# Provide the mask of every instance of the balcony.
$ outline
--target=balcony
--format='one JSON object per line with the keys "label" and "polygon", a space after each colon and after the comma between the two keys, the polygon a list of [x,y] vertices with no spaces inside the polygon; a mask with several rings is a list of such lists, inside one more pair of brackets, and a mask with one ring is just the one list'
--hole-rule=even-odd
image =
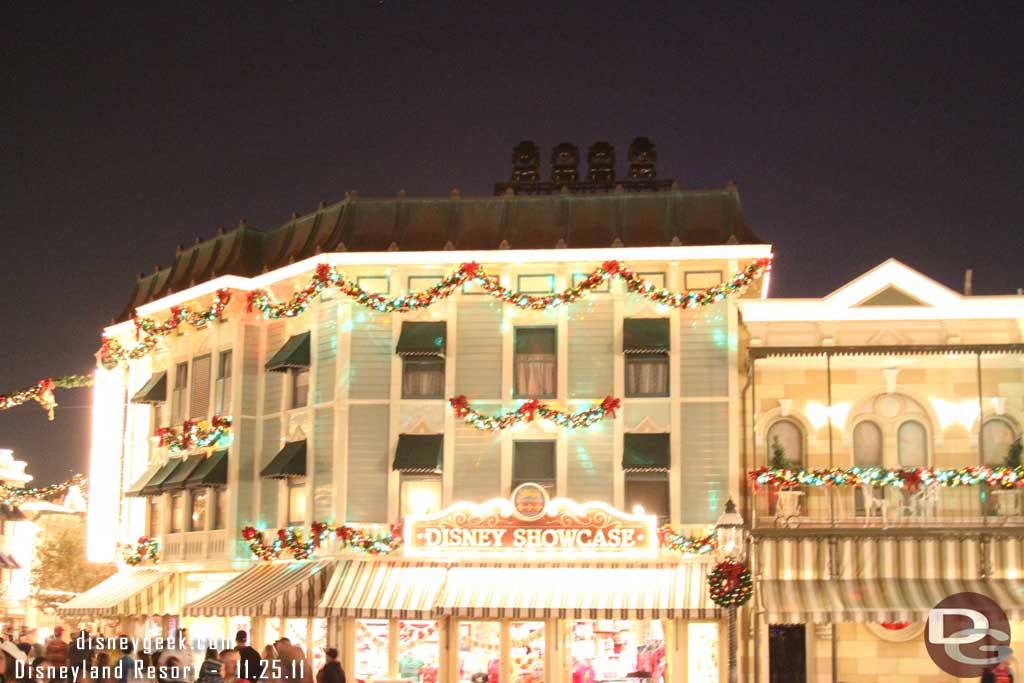
{"label": "balcony", "polygon": [[915,491],[891,486],[880,487],[858,486],[827,487],[823,486],[756,487],[752,493],[752,522],[755,529],[769,529],[870,528],[874,529],[929,528],[1024,527],[1024,490],[1017,488],[1004,489],[980,484],[972,486],[947,487],[938,485],[920,486]]}
{"label": "balcony", "polygon": [[161,556],[163,561],[190,561],[228,558],[227,530],[206,531],[170,533],[161,538]]}

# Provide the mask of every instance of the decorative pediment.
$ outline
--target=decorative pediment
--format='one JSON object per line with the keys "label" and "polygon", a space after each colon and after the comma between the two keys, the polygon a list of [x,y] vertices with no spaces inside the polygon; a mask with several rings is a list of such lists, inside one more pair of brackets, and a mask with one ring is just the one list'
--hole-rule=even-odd
{"label": "decorative pediment", "polygon": [[834,308],[853,308],[877,306],[889,306],[938,307],[954,305],[963,300],[963,296],[895,259],[889,259],[826,296],[822,302]]}

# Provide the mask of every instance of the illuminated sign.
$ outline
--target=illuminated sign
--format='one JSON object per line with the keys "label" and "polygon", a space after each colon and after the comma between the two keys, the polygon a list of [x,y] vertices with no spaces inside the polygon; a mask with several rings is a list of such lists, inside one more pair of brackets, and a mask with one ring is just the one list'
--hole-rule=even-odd
{"label": "illuminated sign", "polygon": [[601,502],[578,503],[566,498],[549,499],[544,488],[535,484],[524,484],[516,489],[510,499],[495,499],[482,504],[459,503],[436,513],[407,516],[404,529],[405,554],[411,556],[449,557],[463,555],[521,555],[528,553],[577,557],[618,555],[651,557],[657,554],[656,517],[652,515],[633,515],[615,509]]}

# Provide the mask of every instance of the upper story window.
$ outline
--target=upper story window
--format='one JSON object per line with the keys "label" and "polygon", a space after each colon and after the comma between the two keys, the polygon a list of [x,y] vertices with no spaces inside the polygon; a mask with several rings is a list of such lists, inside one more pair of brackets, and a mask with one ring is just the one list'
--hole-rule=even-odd
{"label": "upper story window", "polygon": [[402,359],[402,398],[445,398],[445,370],[446,322],[403,322],[402,329],[396,352]]}
{"label": "upper story window", "polygon": [[295,527],[304,525],[306,508],[306,478],[303,476],[295,476],[287,478],[287,525]]}
{"label": "upper story window", "polygon": [[171,532],[180,532],[184,530],[185,505],[184,494],[180,490],[171,494]]}
{"label": "upper story window", "polygon": [[290,409],[301,408],[308,406],[310,373],[308,368],[293,370],[291,374],[292,380],[291,392],[290,393],[291,398]]}
{"label": "upper story window", "polygon": [[162,534],[161,519],[161,506],[162,500],[160,496],[150,496],[148,499],[148,534],[150,538],[157,538]]}
{"label": "upper story window", "polygon": [[860,467],[881,467],[883,463],[882,446],[882,433],[879,425],[870,419],[857,423],[853,431],[853,456],[854,464]]}
{"label": "upper story window", "polygon": [[670,521],[669,473],[671,465],[670,435],[665,433],[645,434],[624,434],[622,466],[624,477],[625,506],[627,511],[632,511],[638,505],[642,506],[646,514],[657,515],[659,526]]}
{"label": "upper story window", "polygon": [[411,514],[423,514],[438,511],[442,502],[442,481],[443,451],[444,437],[440,434],[400,434],[392,468],[400,473],[400,513],[402,517]]}
{"label": "upper story window", "polygon": [[137,404],[148,404],[152,407],[151,416],[152,414],[151,434],[156,435],[159,428],[166,426],[165,422],[167,417],[165,407],[167,399],[167,371],[161,371],[153,374],[136,394],[132,397],[131,402]]}
{"label": "upper story window", "polygon": [[795,421],[786,418],[775,421],[770,427],[766,436],[766,451],[769,465],[780,467],[784,466],[789,468],[798,469],[804,467],[804,436],[803,431]]}
{"label": "upper story window", "polygon": [[174,387],[172,392],[171,407],[171,425],[177,425],[185,421],[185,406],[187,399],[189,364],[187,361],[176,364],[174,374]]}
{"label": "upper story window", "polygon": [[628,318],[623,321],[623,349],[625,356],[625,396],[630,397],[656,397],[669,395],[669,359],[670,343],[669,320],[665,318]]}
{"label": "upper story window", "polygon": [[898,463],[900,467],[925,467],[928,463],[928,436],[926,428],[921,422],[914,420],[907,420],[900,425],[897,432],[897,451]]}
{"label": "upper story window", "polygon": [[556,484],[556,450],[554,441],[515,441],[513,455],[513,469],[512,490],[524,483],[536,483],[548,490],[549,494],[554,495]]}
{"label": "upper story window", "polygon": [[515,328],[514,395],[518,398],[551,398],[557,395],[557,342],[556,329],[552,327]]}
{"label": "upper story window", "polygon": [[207,510],[209,499],[209,493],[207,488],[195,488],[190,491],[190,518],[189,531],[202,531],[206,529]]}
{"label": "upper story window", "polygon": [[191,384],[189,416],[194,419],[202,419],[208,417],[210,404],[211,357],[209,354],[192,359]]}
{"label": "upper story window", "polygon": [[212,514],[212,522],[211,529],[216,530],[226,529],[228,497],[228,492],[226,487],[219,487],[212,490],[211,503],[213,507]]}
{"label": "upper story window", "polygon": [[288,400],[288,409],[307,407],[309,398],[310,342],[310,332],[305,332],[290,337],[287,341],[267,362],[265,366],[266,370],[274,372],[286,372],[291,375],[290,388]]}
{"label": "upper story window", "polygon": [[231,381],[233,354],[231,350],[221,351],[218,357],[217,374],[215,393],[215,413],[218,415],[228,415],[231,413],[232,385]]}
{"label": "upper story window", "polygon": [[1012,448],[1018,439],[1014,424],[1005,417],[998,416],[986,419],[982,426],[981,435],[981,444],[984,463],[990,466],[997,467],[1006,464]]}

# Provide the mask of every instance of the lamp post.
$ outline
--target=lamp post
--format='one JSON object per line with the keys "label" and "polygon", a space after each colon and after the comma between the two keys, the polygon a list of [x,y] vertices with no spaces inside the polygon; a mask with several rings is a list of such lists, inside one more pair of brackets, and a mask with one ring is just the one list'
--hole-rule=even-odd
{"label": "lamp post", "polygon": [[[721,561],[741,562],[745,561],[747,533],[744,520],[737,510],[735,503],[730,499],[726,502],[725,510],[718,519],[715,526],[715,532],[717,543],[716,553]],[[738,645],[737,638],[736,605],[729,605],[727,609],[728,623],[728,683],[738,683],[737,654]]]}

